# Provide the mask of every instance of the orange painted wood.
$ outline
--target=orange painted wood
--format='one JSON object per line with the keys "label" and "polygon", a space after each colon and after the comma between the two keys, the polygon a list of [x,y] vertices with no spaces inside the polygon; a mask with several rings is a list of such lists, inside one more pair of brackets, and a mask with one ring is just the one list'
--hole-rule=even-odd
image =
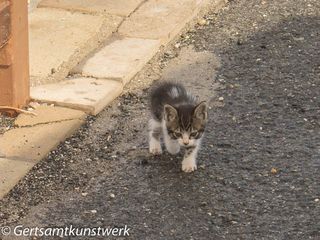
{"label": "orange painted wood", "polygon": [[[2,9],[6,9],[5,5],[9,3],[10,12],[9,23],[10,21],[9,31],[10,32],[2,35],[7,35],[7,40],[3,41],[3,45],[0,49],[0,105],[5,105],[15,107],[22,107],[29,101],[29,83],[28,38],[28,9],[27,0],[9,0],[11,1],[0,0],[0,5]],[[6,29],[5,21],[0,21],[0,29]],[[7,13],[5,13],[6,17],[7,20]],[[2,31],[6,33],[6,30]]]}
{"label": "orange painted wood", "polygon": [[3,1],[1,2],[0,3],[0,43],[0,48],[2,47],[8,42],[10,33],[10,5],[9,1]]}

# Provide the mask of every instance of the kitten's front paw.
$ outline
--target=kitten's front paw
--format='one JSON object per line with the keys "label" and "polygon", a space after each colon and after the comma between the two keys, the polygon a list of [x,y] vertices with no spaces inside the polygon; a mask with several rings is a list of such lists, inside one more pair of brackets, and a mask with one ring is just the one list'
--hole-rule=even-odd
{"label": "kitten's front paw", "polygon": [[152,144],[154,145],[150,145],[149,150],[149,152],[153,155],[161,155],[162,153],[161,145],[159,144]]}
{"label": "kitten's front paw", "polygon": [[162,152],[162,150],[160,142],[154,139],[150,139],[152,140],[149,143],[149,152],[153,155],[160,155]]}
{"label": "kitten's front paw", "polygon": [[197,170],[197,166],[195,162],[189,161],[183,161],[182,164],[182,171],[186,172],[187,173],[193,172],[193,171]]}
{"label": "kitten's front paw", "polygon": [[160,148],[150,148],[149,151],[152,155],[161,155],[162,153],[162,149]]}

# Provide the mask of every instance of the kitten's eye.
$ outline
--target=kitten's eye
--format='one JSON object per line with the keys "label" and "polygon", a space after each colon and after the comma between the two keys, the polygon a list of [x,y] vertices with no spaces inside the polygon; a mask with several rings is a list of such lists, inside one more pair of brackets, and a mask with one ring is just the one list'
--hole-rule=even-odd
{"label": "kitten's eye", "polygon": [[174,132],[174,136],[177,138],[181,138],[182,136],[183,135],[179,132]]}
{"label": "kitten's eye", "polygon": [[197,137],[199,132],[192,132],[191,134],[190,132],[190,137],[194,137],[193,138]]}

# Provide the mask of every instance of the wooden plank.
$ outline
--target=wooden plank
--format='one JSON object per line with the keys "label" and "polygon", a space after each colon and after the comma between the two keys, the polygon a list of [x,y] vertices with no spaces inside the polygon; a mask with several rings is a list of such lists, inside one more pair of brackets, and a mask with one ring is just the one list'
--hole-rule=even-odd
{"label": "wooden plank", "polygon": [[1,11],[3,19],[8,19],[8,14],[7,7],[9,1],[9,26],[7,25],[7,21],[0,21],[2,41],[3,46],[0,49],[0,106],[2,105],[21,108],[26,104],[29,99],[29,67],[28,44],[28,0],[9,0],[11,1],[0,0]]}
{"label": "wooden plank", "polygon": [[4,47],[0,48],[0,68],[5,68],[9,67],[12,63],[11,59],[11,55],[9,51],[8,53],[9,48],[2,46]]}
{"label": "wooden plank", "polygon": [[8,1],[4,1],[0,2],[0,48],[1,48],[8,42],[10,33],[10,2]]}

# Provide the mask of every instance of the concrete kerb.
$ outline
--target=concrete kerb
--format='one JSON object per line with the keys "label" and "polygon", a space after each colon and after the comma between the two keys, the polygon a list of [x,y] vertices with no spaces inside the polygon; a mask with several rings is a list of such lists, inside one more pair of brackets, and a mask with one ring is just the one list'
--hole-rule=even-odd
{"label": "concrete kerb", "polygon": [[[69,118],[64,117],[61,119],[53,118],[54,122],[48,122],[48,119],[43,121],[35,118],[33,119],[36,123],[30,125],[30,120],[29,116],[21,115],[21,117],[17,119],[17,128],[13,129],[0,137],[0,149],[1,153],[0,162],[0,199],[5,196],[34,165],[43,158],[61,142],[66,138],[72,134],[84,123],[85,115],[84,111],[78,111],[79,114],[79,118],[74,116]],[[169,42],[173,42],[179,38],[179,34],[186,32],[186,30],[190,25],[194,25],[198,20],[198,18],[193,18],[176,32],[176,36],[170,36],[170,40],[166,41],[159,49],[163,49]],[[96,114],[112,101],[116,97],[120,95],[124,86],[122,84],[120,88],[118,87],[117,93],[101,105],[100,103],[98,110],[93,114]],[[201,16],[210,10],[206,5],[210,1],[204,0],[197,10],[197,14]],[[227,0],[216,0],[215,11],[221,9],[227,2]],[[20,140],[13,145],[8,144],[11,140],[9,139],[18,139],[20,135]],[[150,58],[155,58],[164,51],[156,51]],[[28,123],[25,125],[19,121],[22,118],[26,118]],[[65,110],[77,111],[67,108],[61,108]],[[129,78],[134,79],[136,73]],[[102,79],[94,79],[98,81],[106,81]],[[46,146],[41,147],[42,143],[46,143]],[[53,139],[49,144],[47,139]],[[59,101],[54,103],[59,105]],[[43,113],[37,116],[43,116]],[[42,149],[37,151],[34,149]],[[67,104],[63,106],[68,106]],[[94,112],[86,111],[92,113]]]}
{"label": "concrete kerb", "polygon": [[54,149],[68,137],[72,135],[85,121],[86,114],[84,112],[65,108],[49,106],[41,106],[34,111],[38,116],[31,116],[26,114],[22,114],[16,119],[14,128],[4,133],[0,138],[0,147],[1,151],[0,164],[0,199],[4,196],[17,184],[20,179],[24,177],[33,166],[47,155],[50,151]]}

